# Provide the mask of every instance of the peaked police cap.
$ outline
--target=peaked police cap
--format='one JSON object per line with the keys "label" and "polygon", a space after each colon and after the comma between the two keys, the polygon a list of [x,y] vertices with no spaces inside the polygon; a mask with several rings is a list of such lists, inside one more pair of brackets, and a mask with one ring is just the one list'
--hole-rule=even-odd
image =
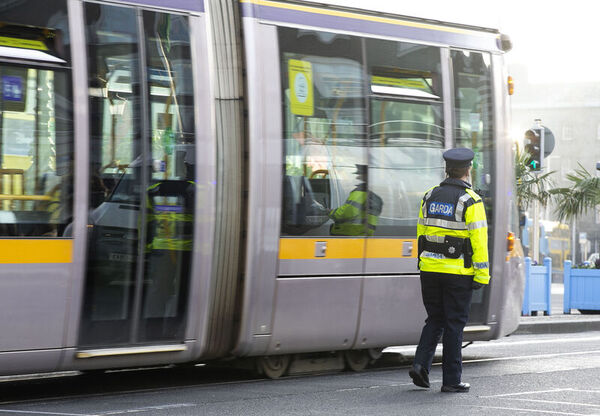
{"label": "peaked police cap", "polygon": [[471,149],[465,148],[454,148],[447,151],[443,153],[443,157],[446,162],[447,167],[454,168],[458,168],[469,167],[474,157],[474,153]]}

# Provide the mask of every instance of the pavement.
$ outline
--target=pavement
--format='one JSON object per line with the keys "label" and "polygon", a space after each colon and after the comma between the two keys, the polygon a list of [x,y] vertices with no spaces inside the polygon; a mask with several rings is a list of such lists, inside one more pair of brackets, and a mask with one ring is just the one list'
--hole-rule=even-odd
{"label": "pavement", "polygon": [[543,334],[566,333],[572,333],[586,331],[600,331],[600,314],[588,315],[581,315],[578,310],[572,309],[570,314],[563,314],[563,298],[564,288],[562,283],[552,283],[551,294],[551,314],[545,317],[542,311],[538,312],[539,316],[521,316],[520,325],[514,334]]}

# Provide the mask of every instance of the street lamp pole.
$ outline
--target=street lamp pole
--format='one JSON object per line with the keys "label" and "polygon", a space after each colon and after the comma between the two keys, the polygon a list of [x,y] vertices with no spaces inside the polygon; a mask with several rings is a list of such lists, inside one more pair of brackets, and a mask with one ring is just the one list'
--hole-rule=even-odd
{"label": "street lamp pole", "polygon": [[[540,208],[540,204],[538,200],[534,200],[533,211],[533,235],[532,242],[533,260],[536,264],[540,264],[540,258],[539,254],[540,250],[540,245],[539,238],[540,240],[539,224]],[[539,158],[540,166],[540,170],[533,172],[537,179],[543,167],[544,149],[544,133],[545,128],[541,125],[541,119],[535,119],[535,129],[539,131],[540,137],[540,144],[539,142],[540,152]]]}

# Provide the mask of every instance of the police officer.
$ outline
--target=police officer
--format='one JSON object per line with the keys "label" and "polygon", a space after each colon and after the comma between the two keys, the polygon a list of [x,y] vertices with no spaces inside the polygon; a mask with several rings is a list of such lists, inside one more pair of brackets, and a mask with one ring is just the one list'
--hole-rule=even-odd
{"label": "police officer", "polygon": [[427,191],[421,203],[417,228],[419,263],[423,303],[427,312],[427,317],[416,352],[413,366],[409,373],[415,385],[428,388],[430,384],[428,376],[437,344],[442,336],[443,348],[442,364],[443,376],[442,392],[469,392],[470,384],[461,382],[462,364],[461,346],[463,338],[463,330],[468,320],[472,291],[487,285],[490,279],[489,272],[486,216],[482,199],[473,191],[469,182],[470,168],[474,155],[472,150],[464,148],[454,148],[444,153],[447,177],[443,182]]}
{"label": "police officer", "polygon": [[377,224],[379,215],[381,214],[383,203],[382,199],[376,194],[368,189],[367,185],[368,165],[357,164],[355,173],[360,183],[351,192],[343,205],[330,211],[329,217],[335,221],[330,230],[331,235],[341,235],[356,236],[365,235],[365,219],[366,221],[366,234],[370,236],[374,234]]}

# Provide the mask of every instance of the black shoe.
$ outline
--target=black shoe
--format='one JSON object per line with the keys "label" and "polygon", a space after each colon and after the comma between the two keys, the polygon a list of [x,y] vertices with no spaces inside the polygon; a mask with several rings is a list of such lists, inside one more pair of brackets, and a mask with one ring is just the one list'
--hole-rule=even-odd
{"label": "black shoe", "polygon": [[464,393],[469,392],[470,388],[470,384],[468,383],[462,383],[462,382],[456,385],[443,385],[441,388],[441,392],[462,393]]}
{"label": "black shoe", "polygon": [[409,371],[409,375],[412,379],[414,384],[420,387],[429,388],[430,384],[427,370],[426,370],[419,364],[414,364],[412,369]]}

